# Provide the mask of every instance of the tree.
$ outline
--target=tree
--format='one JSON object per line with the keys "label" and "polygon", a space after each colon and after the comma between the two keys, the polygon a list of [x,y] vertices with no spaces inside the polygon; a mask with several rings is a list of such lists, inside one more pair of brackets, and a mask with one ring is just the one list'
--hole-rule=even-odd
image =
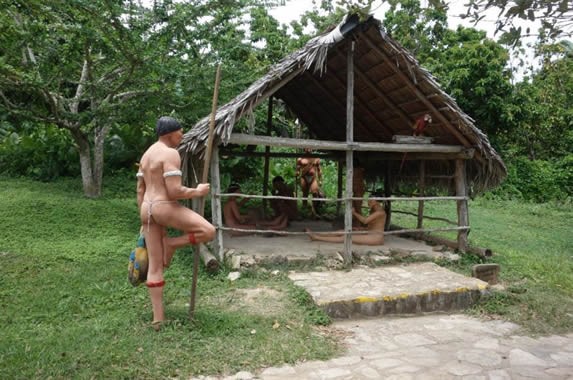
{"label": "tree", "polygon": [[397,40],[407,49],[411,52],[422,62],[428,57],[431,56],[438,50],[447,28],[447,6],[440,1],[435,4],[434,7],[422,8],[419,0],[387,0],[390,6],[389,10],[385,13],[383,24],[388,34]]}
{"label": "tree", "polygon": [[510,44],[516,44],[524,33],[528,35],[531,34],[530,28],[523,29],[519,26],[514,26],[515,18],[532,22],[538,20],[541,22],[542,29],[546,31],[552,39],[572,35],[573,19],[573,7],[570,1],[566,0],[531,0],[527,1],[517,0],[469,0],[467,12],[461,17],[468,17],[476,22],[476,23],[484,17],[484,13],[491,9],[497,8],[499,12],[496,24],[496,32],[503,31],[502,40]]}
{"label": "tree", "polygon": [[462,109],[475,119],[479,128],[494,137],[503,126],[504,110],[512,92],[510,81],[511,76],[506,67],[509,57],[506,49],[494,41],[487,38],[485,32],[469,28],[460,27],[455,31],[447,28],[447,5],[440,1],[434,1],[432,7],[423,9],[419,0],[389,0],[390,7],[385,15],[383,23],[388,33],[414,54],[421,64],[431,72],[448,93],[454,97]]}
{"label": "tree", "polygon": [[541,69],[533,75],[530,81],[523,81],[516,86],[511,115],[511,122],[516,124],[514,128],[515,132],[505,137],[506,143],[517,155],[525,155],[531,160],[539,159],[555,161],[570,154],[573,150],[573,55],[570,49],[571,44],[568,40],[561,43],[542,45],[538,47],[540,54],[544,57]]}
{"label": "tree", "polygon": [[[281,46],[280,35],[271,36],[272,25],[266,31],[264,10],[258,1],[250,0],[195,0],[182,3],[169,0],[154,1],[152,8],[142,8],[137,1],[83,0],[72,2],[57,0],[47,3],[40,0],[13,0],[7,2],[0,16],[0,32],[5,37],[0,42],[0,51],[5,52],[0,59],[0,107],[15,126],[31,120],[38,127],[55,126],[69,133],[79,154],[84,193],[91,198],[101,195],[103,173],[104,143],[112,128],[124,130],[114,137],[114,146],[122,146],[120,136],[135,136],[143,130],[146,135],[152,135],[152,122],[161,114],[174,112],[186,124],[190,124],[209,112],[215,66],[219,62],[224,62],[224,79],[219,97],[224,101],[244,89],[270,62],[263,49],[254,47],[244,26],[245,16],[252,11],[258,28],[253,35],[260,39],[267,38],[268,50]],[[283,52],[279,48],[270,59]]]}
{"label": "tree", "polygon": [[125,13],[121,3],[104,0],[98,1],[76,1],[72,4],[65,1],[53,1],[47,4],[39,0],[24,1],[16,0],[7,3],[1,15],[2,51],[7,52],[0,59],[0,107],[17,120],[28,120],[55,126],[69,132],[79,153],[84,194],[89,197],[98,197],[101,193],[104,142],[113,122],[117,120],[117,115],[129,109],[130,103],[141,92],[137,82],[139,68],[145,63],[141,52],[145,50],[143,38],[129,29],[125,22],[125,15],[132,21],[131,15]]}

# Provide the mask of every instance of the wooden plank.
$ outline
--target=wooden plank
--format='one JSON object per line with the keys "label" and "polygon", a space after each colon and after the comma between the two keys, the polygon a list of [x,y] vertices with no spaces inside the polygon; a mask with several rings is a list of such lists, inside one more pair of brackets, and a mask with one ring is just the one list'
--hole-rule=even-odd
{"label": "wooden plank", "polygon": [[391,138],[393,142],[399,144],[429,144],[433,143],[434,139],[435,138],[424,136],[415,136],[399,135],[395,135]]}
{"label": "wooden plank", "polygon": [[298,149],[309,148],[317,150],[335,150],[344,151],[348,150],[361,151],[395,152],[444,153],[460,153],[466,150],[463,146],[453,145],[423,144],[401,144],[385,143],[363,142],[351,142],[327,141],[312,139],[299,139],[242,134],[232,133],[229,139],[229,143],[243,145],[255,145],[300,148]]}
{"label": "wooden plank", "polygon": [[[466,160],[472,158],[474,153],[474,149],[467,149],[460,153],[409,153],[405,159],[406,161],[415,160],[451,160],[462,159]],[[373,152],[365,157],[365,161],[401,161],[404,157],[403,153],[399,152]],[[221,156],[225,155],[242,157],[265,157],[266,153],[262,152],[232,151],[221,149]],[[301,153],[276,152],[270,152],[268,157],[279,158],[299,158]],[[332,153],[313,153],[308,156],[339,161],[341,158],[340,154]],[[432,178],[448,178],[453,179],[455,176],[433,176]],[[407,178],[411,176],[400,176],[403,178]],[[419,178],[417,176],[413,178]]]}

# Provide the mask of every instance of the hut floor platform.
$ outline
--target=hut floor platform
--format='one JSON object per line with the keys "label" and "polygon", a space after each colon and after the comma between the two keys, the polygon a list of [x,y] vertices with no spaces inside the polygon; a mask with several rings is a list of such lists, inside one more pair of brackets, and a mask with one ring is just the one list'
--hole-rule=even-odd
{"label": "hut floor platform", "polygon": [[[339,319],[407,315],[429,312],[449,312],[466,308],[478,301],[489,289],[488,283],[475,278],[463,276],[431,262],[438,259],[456,260],[460,257],[442,246],[431,246],[424,242],[399,237],[395,235],[387,235],[383,246],[364,246],[353,244],[353,270],[332,270],[343,267],[343,243],[328,243],[312,241],[305,235],[278,236],[268,237],[257,235],[234,237],[224,233],[225,255],[235,270],[265,264],[288,264],[290,279],[309,293],[316,304],[332,317]],[[303,232],[306,227],[316,231],[332,231],[331,223],[322,221],[300,221],[291,223],[290,231]]]}
{"label": "hut floor platform", "polygon": [[[284,236],[280,235],[266,235],[258,234],[243,236],[231,236],[229,232],[225,230],[223,237],[224,252],[226,257],[240,255],[242,259],[242,266],[264,262],[265,263],[302,263],[316,259],[335,260],[341,261],[344,250],[344,243],[335,243],[312,241],[306,234]],[[354,263],[360,263],[360,260],[368,260],[373,263],[381,264],[398,259],[412,258],[416,261],[448,260],[455,261],[460,257],[444,246],[432,246],[423,241],[408,239],[393,235],[386,235],[384,245],[376,246],[352,245]],[[286,231],[293,232],[304,232],[306,228],[316,231],[332,231],[332,222],[309,220],[308,221],[293,221]]]}

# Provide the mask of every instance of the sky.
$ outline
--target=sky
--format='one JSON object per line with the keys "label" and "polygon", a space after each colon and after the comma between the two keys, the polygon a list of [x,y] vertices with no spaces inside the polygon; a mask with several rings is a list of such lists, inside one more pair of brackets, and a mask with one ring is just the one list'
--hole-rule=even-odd
{"label": "sky", "polygon": [[[473,27],[477,29],[486,31],[488,37],[497,40],[499,36],[494,34],[495,30],[495,22],[499,11],[491,9],[486,15],[475,27],[471,21],[462,18],[458,16],[465,13],[467,9],[464,5],[466,1],[458,0],[450,1],[448,15],[448,27],[451,29],[456,29],[458,25],[469,27]],[[311,10],[313,5],[311,0],[287,0],[285,5],[272,9],[269,13],[280,22],[288,25],[291,21],[299,19],[302,14],[307,10]],[[382,20],[388,7],[382,0],[376,0],[371,7],[375,18]],[[526,48],[526,54],[520,57],[527,62],[533,62],[533,49]],[[522,24],[523,27],[528,26],[535,31],[541,23],[537,22],[536,23]],[[515,76],[515,80],[521,80],[524,74],[524,70],[518,70]],[[529,43],[533,43],[535,38],[522,38],[522,42],[525,46]],[[516,66],[518,58],[512,57],[509,64]],[[428,0],[421,0],[422,6],[427,6]],[[517,21],[515,25],[520,25]]]}
{"label": "sky", "polygon": [[[311,10],[313,5],[311,0],[287,0],[285,5],[274,8],[269,13],[279,21],[286,24],[290,23],[290,21],[298,19],[304,11]],[[457,1],[451,1],[449,5],[449,15],[448,26],[454,30],[458,24],[466,26],[471,26],[470,22],[462,19],[457,15],[465,13],[466,9],[464,5],[465,1]],[[478,24],[478,29],[486,30],[489,37],[493,38],[495,15],[494,11]],[[374,2],[371,8],[375,17],[379,19],[383,19],[385,11],[389,8],[380,0]],[[421,0],[422,6],[426,6],[427,0]]]}

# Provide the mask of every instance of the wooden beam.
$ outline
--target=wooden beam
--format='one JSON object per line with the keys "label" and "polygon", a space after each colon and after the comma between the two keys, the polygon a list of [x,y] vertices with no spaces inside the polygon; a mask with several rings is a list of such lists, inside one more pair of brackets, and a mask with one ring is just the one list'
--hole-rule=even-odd
{"label": "wooden beam", "polygon": [[371,49],[378,53],[381,57],[396,73],[404,82],[409,89],[421,100],[427,108],[433,112],[438,119],[444,123],[447,127],[458,139],[466,147],[471,145],[465,136],[463,136],[459,130],[454,126],[451,123],[426,97],[411,81],[392,61],[388,56],[388,55],[372,42],[367,34],[363,33],[364,39]]}
{"label": "wooden beam", "polygon": [[[306,108],[310,110],[321,108],[317,110],[323,119],[322,118],[314,116],[320,122],[314,125],[321,126],[319,125],[324,125],[324,118],[330,119],[329,127],[323,128],[320,129],[320,132],[340,129],[338,128],[332,128],[335,126],[342,126],[342,118],[338,118],[332,115],[332,110],[328,109],[328,107],[317,101],[311,101],[317,97],[317,96],[305,90],[309,101],[303,102]],[[308,74],[305,78],[312,75]],[[328,134],[331,136],[333,134]],[[303,88],[302,86],[299,88]]]}
{"label": "wooden beam", "polygon": [[[344,105],[341,100],[337,99],[331,92],[326,89],[324,85],[317,80],[313,75],[309,74],[306,76],[310,77],[312,82],[320,89],[321,89],[325,96],[330,99],[330,101],[337,105],[338,107],[342,108]],[[369,133],[372,138],[376,139],[379,138],[375,135],[373,133],[366,125],[366,123],[362,123],[365,125],[364,129]]]}
{"label": "wooden beam", "polygon": [[[224,156],[252,157],[266,157],[267,153],[266,152],[259,152],[237,151],[224,149],[220,149],[221,155]],[[293,152],[271,152],[268,153],[269,158],[299,158],[301,155],[301,153]],[[319,158],[323,159],[338,160],[340,159],[340,154],[324,153],[311,153],[304,155],[307,157]]]}
{"label": "wooden beam", "polygon": [[244,145],[255,145],[285,147],[298,148],[309,148],[317,150],[338,150],[343,151],[347,150],[360,151],[394,152],[441,153],[461,153],[466,151],[465,147],[450,145],[426,144],[404,144],[384,143],[327,141],[312,139],[297,139],[291,138],[273,137],[257,135],[240,134],[232,133],[229,139],[229,143]]}
{"label": "wooden beam", "polygon": [[[443,160],[452,160],[457,159],[468,160],[473,158],[474,154],[474,149],[468,149],[458,153],[433,153],[429,152],[413,153],[408,153],[405,158],[405,161],[426,160],[432,160],[436,161]],[[368,160],[373,161],[379,161],[383,160],[388,161],[402,161],[404,158],[403,154],[392,152],[374,152],[366,154]]]}
{"label": "wooden beam", "polygon": [[[282,97],[285,102],[290,105],[295,110],[304,112],[297,112],[297,117],[306,125],[319,125],[323,122],[312,111],[312,107],[300,106],[300,105],[305,103],[290,90],[292,89],[283,88],[281,91],[284,93],[285,97]],[[326,128],[322,130],[327,132],[332,139],[336,136],[334,134],[330,133],[331,129],[330,128]],[[300,104],[298,109],[292,106],[292,104]]]}
{"label": "wooden beam", "polygon": [[[358,78],[374,91],[378,97],[380,97],[389,108],[396,112],[399,116],[406,124],[409,128],[413,124],[414,120],[409,118],[394,102],[390,100],[388,96],[379,88],[377,83],[368,78],[359,68],[356,71]],[[340,54],[339,50],[336,48],[336,52]]]}
{"label": "wooden beam", "polygon": [[[382,130],[385,135],[390,138],[392,135],[392,131],[382,119],[376,115],[366,100],[364,100],[359,94],[355,96],[360,100],[360,104],[364,107],[371,117],[378,121],[384,128]],[[339,76],[333,71],[330,76],[335,79],[342,87],[345,87],[345,84]],[[364,128],[370,131],[367,125],[364,125]]]}
{"label": "wooden beam", "polygon": [[[304,66],[301,66],[286,76],[279,82],[274,85],[265,91],[264,91],[262,95],[254,101],[250,107],[243,107],[244,110],[249,108],[253,110],[261,103],[269,97],[276,93],[279,90],[286,84],[292,80],[295,77],[305,70]],[[237,116],[236,120],[238,121],[242,113]]]}

